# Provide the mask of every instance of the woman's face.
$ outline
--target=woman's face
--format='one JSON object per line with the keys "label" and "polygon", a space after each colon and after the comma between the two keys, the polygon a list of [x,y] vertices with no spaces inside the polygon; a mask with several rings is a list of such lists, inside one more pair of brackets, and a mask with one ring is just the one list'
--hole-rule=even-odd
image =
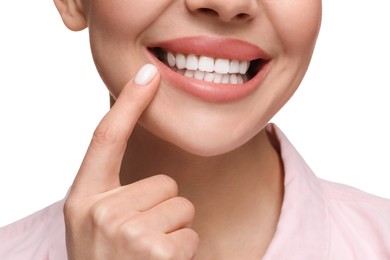
{"label": "woman's face", "polygon": [[[123,86],[144,63],[155,63],[163,77],[158,93],[139,121],[140,125],[155,135],[191,153],[206,156],[222,154],[235,149],[246,142],[259,132],[292,95],[300,83],[308,67],[320,25],[321,15],[321,0],[135,0],[85,0],[84,11],[87,16],[93,56],[98,70],[114,99],[118,96]],[[185,77],[183,73],[189,76],[195,75],[198,79]],[[246,64],[250,64],[250,68],[245,70]]]}

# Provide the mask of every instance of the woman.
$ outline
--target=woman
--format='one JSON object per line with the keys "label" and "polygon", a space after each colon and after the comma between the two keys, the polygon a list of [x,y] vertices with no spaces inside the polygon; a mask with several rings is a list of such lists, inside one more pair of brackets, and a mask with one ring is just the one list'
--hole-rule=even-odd
{"label": "woman", "polygon": [[[305,0],[292,4],[288,1],[276,2],[246,0],[180,1],[96,1],[54,0],[66,26],[73,31],[89,27],[92,52],[97,68],[111,95],[112,108],[98,126],[78,174],[66,200],[63,216],[62,201],[27,219],[3,229],[0,234],[6,243],[1,252],[6,257],[63,259],[68,255],[69,259],[189,259],[326,259],[387,259],[390,254],[388,245],[390,210],[389,202],[340,185],[326,182],[316,178],[279,129],[267,123],[291,96],[299,85],[308,67],[320,25],[321,15],[321,1]],[[48,233],[47,241],[26,247],[30,240],[25,237],[33,233],[37,236]],[[66,228],[62,222],[65,215]]]}

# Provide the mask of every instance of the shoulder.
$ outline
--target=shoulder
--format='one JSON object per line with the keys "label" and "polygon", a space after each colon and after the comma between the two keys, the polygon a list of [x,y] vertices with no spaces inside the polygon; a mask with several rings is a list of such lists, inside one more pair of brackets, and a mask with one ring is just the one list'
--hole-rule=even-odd
{"label": "shoulder", "polygon": [[[364,260],[369,259],[390,259],[390,200],[371,195],[352,187],[319,179],[313,172],[285,135],[274,125],[268,125],[267,130],[270,135],[275,137],[276,148],[280,153],[283,162],[285,173],[285,193],[282,210],[276,235],[269,252],[270,259],[327,259],[331,260],[348,259]],[[279,249],[283,247],[292,249],[284,253]],[[291,256],[291,252],[296,252],[299,256],[295,258]]]}
{"label": "shoulder", "polygon": [[0,258],[5,260],[30,259],[67,259],[59,256],[66,256],[65,241],[65,230],[63,218],[63,207],[64,201],[59,201],[46,208],[39,211],[25,218],[4,227],[0,228]]}
{"label": "shoulder", "polygon": [[[390,259],[390,245],[388,241],[390,241],[390,200],[372,195],[352,187],[327,181],[320,180],[322,185],[327,206],[331,230],[330,229],[331,237],[330,242],[331,252],[342,252],[344,259],[375,259]],[[333,253],[335,255],[329,259],[339,259],[340,255]]]}
{"label": "shoulder", "polygon": [[327,202],[330,215],[343,215],[345,220],[351,223],[352,220],[358,222],[352,222],[355,224],[363,223],[371,225],[379,225],[390,229],[390,200],[373,195],[352,187],[345,185],[331,182],[319,179],[324,192],[324,197]]}

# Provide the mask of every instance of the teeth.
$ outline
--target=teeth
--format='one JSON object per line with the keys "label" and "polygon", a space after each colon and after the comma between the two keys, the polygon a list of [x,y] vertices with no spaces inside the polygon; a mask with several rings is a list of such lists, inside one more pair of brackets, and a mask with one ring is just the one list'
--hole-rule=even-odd
{"label": "teeth", "polygon": [[194,77],[194,71],[192,70],[186,70],[184,74],[185,77],[192,78]]}
{"label": "teeth", "polygon": [[186,59],[184,55],[182,54],[177,54],[176,57],[176,66],[178,69],[182,69],[186,68]]}
{"label": "teeth", "polygon": [[186,55],[178,53],[176,55],[171,52],[167,52],[166,57],[166,61],[169,66],[180,74],[190,78],[193,78],[219,84],[243,84],[246,79],[244,75],[247,73],[250,65],[250,61],[231,60],[219,58],[215,58],[204,56],[197,56],[193,54]]}
{"label": "teeth", "polygon": [[238,84],[238,82],[237,75],[235,74],[230,74],[230,84]]}
{"label": "teeth", "polygon": [[209,82],[213,82],[213,81],[215,77],[215,73],[207,72],[206,71],[204,78],[205,81]]}
{"label": "teeth", "polygon": [[223,74],[225,74],[229,72],[230,64],[229,60],[225,59],[216,59],[214,68],[215,72]]}
{"label": "teeth", "polygon": [[214,70],[214,58],[207,57],[205,56],[201,56],[199,60],[199,65],[198,63],[199,69],[199,70],[207,72],[213,72]]}
{"label": "teeth", "polygon": [[218,84],[222,83],[222,74],[216,73],[214,73],[214,76],[213,83],[218,83]]}
{"label": "teeth", "polygon": [[240,74],[244,74],[248,71],[249,67],[249,62],[247,61],[241,61],[240,64]]}
{"label": "teeth", "polygon": [[186,60],[186,68],[190,70],[197,70],[198,68],[198,59],[195,55],[191,54],[189,55],[188,56]]}
{"label": "teeth", "polygon": [[237,76],[238,84],[243,84],[244,82],[244,80],[242,76],[240,75]]}
{"label": "teeth", "polygon": [[223,74],[222,77],[221,83],[224,84],[228,84],[230,79],[230,76],[227,74]]}
{"label": "teeth", "polygon": [[240,71],[240,61],[236,60],[232,60],[230,63],[229,73],[239,73]]}
{"label": "teeth", "polygon": [[176,58],[173,54],[169,52],[167,55],[167,60],[170,67],[174,67],[176,64]]}
{"label": "teeth", "polygon": [[238,73],[242,74],[246,74],[248,70],[250,63],[249,61],[245,61],[222,59],[215,59],[210,57],[204,56],[200,56],[199,58],[195,55],[191,54],[186,57],[185,55],[181,54],[176,54],[176,56],[169,51],[167,54],[167,62],[170,67],[176,67],[180,69],[198,70],[206,72],[216,72],[221,74],[225,74],[229,73],[233,74]]}
{"label": "teeth", "polygon": [[193,78],[198,80],[202,80],[219,84],[243,84],[244,82],[242,75],[236,74],[224,74],[205,72],[198,70],[191,70],[185,69],[187,70],[178,70],[177,72],[182,75],[189,78]]}
{"label": "teeth", "polygon": [[194,74],[194,78],[199,80],[203,80],[205,75],[205,72],[198,70],[196,70]]}

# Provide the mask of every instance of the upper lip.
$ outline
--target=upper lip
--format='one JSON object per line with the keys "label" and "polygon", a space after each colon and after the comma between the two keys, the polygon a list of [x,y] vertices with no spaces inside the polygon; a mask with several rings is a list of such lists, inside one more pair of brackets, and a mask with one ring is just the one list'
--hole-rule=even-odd
{"label": "upper lip", "polygon": [[270,59],[270,56],[258,46],[238,39],[230,38],[209,37],[199,36],[192,37],[181,38],[149,43],[146,47],[151,48],[160,48],[177,53],[188,54],[193,54],[201,56],[210,56],[208,57],[242,60],[254,60],[259,59],[266,60]]}

